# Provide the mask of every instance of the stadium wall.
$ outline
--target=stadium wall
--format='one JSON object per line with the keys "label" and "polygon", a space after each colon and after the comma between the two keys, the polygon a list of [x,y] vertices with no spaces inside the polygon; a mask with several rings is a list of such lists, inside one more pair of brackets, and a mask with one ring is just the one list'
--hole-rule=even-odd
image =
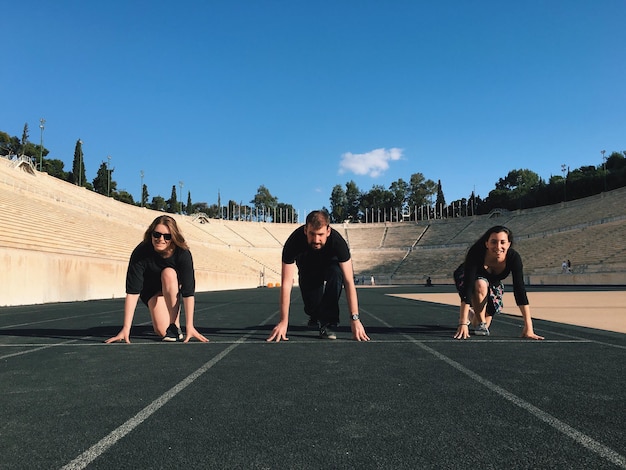
{"label": "stadium wall", "polygon": [[[626,287],[626,272],[602,272],[598,273],[576,274],[555,274],[525,275],[525,284],[528,286],[577,286],[581,287],[586,286],[614,286],[618,287],[622,286]],[[373,273],[376,285],[424,285],[426,280],[424,276],[405,276],[401,275],[391,276],[386,273]],[[452,276],[432,275],[431,280],[434,285],[453,285]],[[506,286],[512,287],[512,278],[509,276],[503,281]],[[356,285],[369,285],[371,284],[369,275],[364,277],[364,282]],[[363,277],[358,274],[357,278]]]}
{"label": "stadium wall", "polygon": [[602,285],[609,286],[626,286],[626,273],[612,272],[606,272],[602,273],[576,274],[538,275],[527,275],[527,285],[539,286],[544,285],[565,285],[588,286],[594,285],[597,286]]}
{"label": "stadium wall", "polygon": [[[125,282],[127,262],[100,258],[24,250],[0,247],[0,258],[3,268],[0,272],[0,284],[2,288],[0,299],[0,306],[9,306],[78,301],[112,298],[123,298],[125,294]],[[196,292],[258,287],[258,278],[254,277],[196,269]]]}

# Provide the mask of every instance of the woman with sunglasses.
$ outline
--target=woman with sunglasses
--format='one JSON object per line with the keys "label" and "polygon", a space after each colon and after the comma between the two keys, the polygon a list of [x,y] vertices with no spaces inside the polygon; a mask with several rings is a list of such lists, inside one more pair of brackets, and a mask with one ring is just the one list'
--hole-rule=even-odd
{"label": "woman with sunglasses", "polygon": [[[192,256],[188,246],[174,219],[166,214],[156,218],[145,232],[143,241],[135,248],[131,256],[126,276],[126,295],[124,309],[124,323],[121,331],[115,336],[106,340],[106,343],[121,341],[130,342],[130,332],[135,311],[139,298],[147,306],[150,312],[154,330],[163,340],[172,342],[181,341],[188,342],[192,337],[204,342],[209,341],[195,329],[193,322],[195,302],[195,280]],[[186,338],[184,338],[180,325],[181,299],[185,309],[186,327]]]}

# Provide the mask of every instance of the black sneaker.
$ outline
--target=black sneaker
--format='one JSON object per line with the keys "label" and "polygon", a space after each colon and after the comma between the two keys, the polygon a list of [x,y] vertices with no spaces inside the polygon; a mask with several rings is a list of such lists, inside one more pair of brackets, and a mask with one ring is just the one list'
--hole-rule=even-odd
{"label": "black sneaker", "polygon": [[184,336],[181,329],[174,324],[172,324],[167,328],[165,336],[161,340],[168,342],[175,342],[184,340]]}
{"label": "black sneaker", "polygon": [[329,324],[320,328],[319,338],[323,339],[336,340],[337,336],[334,330],[336,328],[335,325],[331,325]]}

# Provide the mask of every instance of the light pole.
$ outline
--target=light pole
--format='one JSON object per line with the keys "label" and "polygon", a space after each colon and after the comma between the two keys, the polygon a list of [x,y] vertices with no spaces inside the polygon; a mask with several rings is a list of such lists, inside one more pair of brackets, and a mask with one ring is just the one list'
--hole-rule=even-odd
{"label": "light pole", "polygon": [[183,181],[179,181],[179,189],[180,187],[179,193],[179,197],[180,201],[179,203],[180,213],[182,216],[182,189],[184,185],[184,183]]}
{"label": "light pole", "polygon": [[143,197],[143,189],[144,183],[143,185],[144,177],[144,172],[142,169],[140,172],[141,184],[140,199],[141,201],[140,206],[143,207],[143,202],[144,204]]}
{"label": "light pole", "polygon": [[46,122],[44,118],[41,118],[39,128],[40,126],[40,153],[39,170],[42,171],[43,145],[43,133],[45,125],[45,121]]}
{"label": "light pole", "polygon": [[107,156],[107,184],[108,182],[107,189],[107,196],[110,197],[110,189],[111,177],[110,168],[111,156]]}
{"label": "light pole", "polygon": [[607,190],[606,170],[606,167],[607,157],[605,157],[605,150],[602,150],[601,152],[603,160],[603,167],[604,187],[604,192],[608,191]]}
{"label": "light pole", "polygon": [[564,164],[561,165],[561,170],[563,174],[564,192],[564,203],[566,200],[566,172],[567,166]]}

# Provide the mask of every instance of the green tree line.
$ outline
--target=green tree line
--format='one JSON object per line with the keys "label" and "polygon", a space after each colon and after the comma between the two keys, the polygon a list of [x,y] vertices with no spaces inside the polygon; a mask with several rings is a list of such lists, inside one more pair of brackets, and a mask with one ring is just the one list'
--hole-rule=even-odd
{"label": "green tree line", "polygon": [[110,159],[103,160],[98,168],[96,175],[90,182],[87,178],[85,168],[85,159],[80,138],[76,141],[71,171],[65,171],[63,161],[47,157],[50,152],[43,145],[30,142],[28,124],[25,123],[21,139],[0,130],[0,155],[7,157],[29,157],[35,168],[59,179],[126,203],[169,213],[203,214],[208,218],[217,218],[233,220],[264,221],[287,223],[296,223],[298,220],[296,211],[291,204],[281,203],[263,184],[259,187],[255,196],[248,204],[231,200],[223,206],[218,195],[218,203],[209,205],[205,202],[192,203],[191,192],[187,192],[186,204],[182,200],[182,184],[178,193],[176,185],[172,186],[170,198],[166,199],[160,195],[153,196],[151,200],[147,185],[142,183],[140,201],[135,201],[132,195],[126,191],[117,189],[117,183],[113,177],[115,169],[110,167]]}
{"label": "green tree line", "polygon": [[[456,217],[486,214],[495,209],[515,210],[542,206],[585,197],[626,186],[626,151],[618,152],[614,151],[599,164],[584,166],[571,170],[563,164],[562,175],[551,176],[547,182],[530,169],[514,169],[495,183],[495,187],[484,199],[472,192],[467,198],[446,202],[441,182],[428,179],[421,173],[413,173],[407,181],[399,179],[386,188],[382,185],[374,185],[370,190],[362,191],[353,180],[333,187],[329,198],[330,208],[322,208],[328,211],[333,222],[374,222]],[[247,203],[230,200],[224,205],[218,190],[218,204],[193,203],[189,190],[184,204],[182,194],[182,181],[179,192],[174,184],[169,200],[157,194],[151,200],[147,185],[143,184],[140,201],[135,201],[132,195],[126,191],[117,189],[109,159],[101,162],[95,177],[89,182],[86,177],[81,139],[76,142],[71,171],[65,171],[62,160],[47,157],[50,151],[42,145],[30,142],[28,124],[25,124],[21,138],[0,131],[0,156],[28,156],[36,168],[58,178],[126,203],[170,213],[202,214],[208,218],[235,220],[298,223],[297,212],[291,204],[282,203],[263,185],[259,186],[253,199]]]}
{"label": "green tree line", "polygon": [[351,221],[366,222],[376,222],[457,217],[487,214],[495,209],[515,210],[543,206],[586,197],[606,191],[626,186],[626,152],[611,152],[608,157],[596,166],[590,165],[571,170],[563,165],[563,175],[552,176],[549,181],[545,181],[536,173],[528,169],[514,169],[495,183],[495,187],[484,199],[472,192],[468,197],[446,203],[440,179],[436,184],[433,180],[426,179],[422,173],[414,173],[407,182],[402,179],[395,181],[387,188],[377,184],[367,191],[361,191],[353,181],[346,182],[345,186],[337,185],[333,187],[330,197],[330,207],[328,211],[333,222]]}

